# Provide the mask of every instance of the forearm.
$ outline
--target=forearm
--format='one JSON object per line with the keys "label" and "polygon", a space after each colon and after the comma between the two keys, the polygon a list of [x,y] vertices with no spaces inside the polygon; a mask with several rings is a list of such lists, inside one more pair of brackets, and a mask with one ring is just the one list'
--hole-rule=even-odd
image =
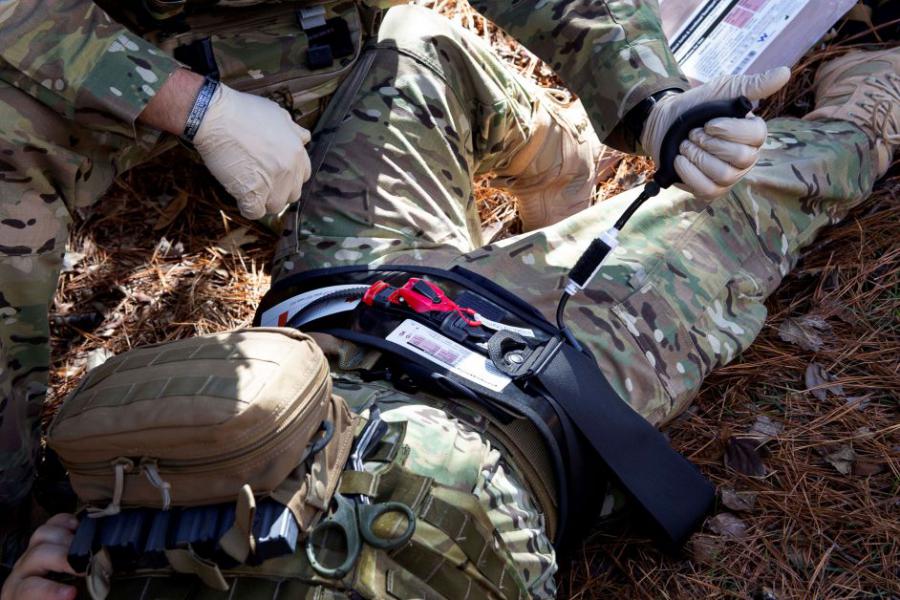
{"label": "forearm", "polygon": [[138,120],[147,126],[176,135],[181,135],[184,130],[187,119],[198,93],[204,82],[204,77],[185,69],[177,69],[168,79],[139,115]]}
{"label": "forearm", "polygon": [[503,0],[472,0],[472,5],[504,29],[551,66],[562,79],[582,100],[598,135],[608,143],[627,151],[635,150],[634,140],[620,134],[619,122],[629,110],[653,93],[670,88],[687,89],[688,85],[668,47],[661,27],[657,3],[652,0],[524,0],[514,3]]}
{"label": "forearm", "polygon": [[37,0],[14,0],[10,3],[0,3],[0,61],[18,86],[52,109],[75,121],[85,118],[92,126],[96,124],[95,114],[111,115],[114,122],[131,124],[179,66],[177,61],[110,18],[91,0],[71,0],[61,4]]}

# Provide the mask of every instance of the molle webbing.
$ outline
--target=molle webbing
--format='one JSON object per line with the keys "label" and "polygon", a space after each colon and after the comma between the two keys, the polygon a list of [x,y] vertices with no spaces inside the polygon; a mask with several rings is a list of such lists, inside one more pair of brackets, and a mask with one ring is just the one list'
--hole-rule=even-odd
{"label": "molle webbing", "polygon": [[[346,494],[366,490],[376,490],[376,501],[400,501],[411,507],[417,516],[417,527],[410,544],[390,554],[397,568],[409,572],[400,579],[409,584],[417,582],[447,598],[456,599],[495,599],[515,600],[526,597],[521,580],[511,566],[501,542],[493,536],[493,529],[489,519],[475,496],[436,484],[429,478],[412,473],[395,462],[379,473],[356,472],[341,482],[339,490]],[[356,570],[356,578],[367,583],[378,578],[377,574],[368,572],[374,565],[361,560]],[[390,535],[390,528],[403,529],[402,523],[386,523],[385,535]],[[399,576],[392,571],[389,578]],[[383,525],[376,522],[376,529]]]}
{"label": "molle webbing", "polygon": [[[402,445],[403,424],[393,424],[371,459],[384,464],[377,473],[344,471],[338,490],[341,494],[371,493],[376,502],[399,501],[411,507],[417,516],[416,531],[410,543],[391,554],[364,544],[356,569],[343,580],[326,580],[315,574],[301,548],[292,555],[266,561],[260,565],[220,570],[228,591],[211,589],[195,576],[174,573],[171,568],[113,577],[109,600],[158,600],[176,597],[186,600],[224,600],[230,598],[269,600],[347,598],[345,591],[354,590],[366,598],[450,600],[517,600],[525,598],[524,584],[512,566],[502,542],[493,535],[493,527],[478,498],[471,494],[435,484],[431,478],[415,474],[400,465],[406,454]],[[377,534],[389,537],[392,531],[403,529],[405,525],[387,515],[375,523]]]}

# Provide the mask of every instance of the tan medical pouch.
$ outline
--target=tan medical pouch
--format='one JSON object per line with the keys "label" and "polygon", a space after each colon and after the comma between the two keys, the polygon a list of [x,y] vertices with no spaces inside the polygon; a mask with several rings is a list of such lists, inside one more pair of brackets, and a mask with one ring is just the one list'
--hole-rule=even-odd
{"label": "tan medical pouch", "polygon": [[[67,399],[50,426],[48,441],[69,471],[75,492],[98,513],[113,514],[122,506],[164,507],[202,505],[234,501],[253,504],[253,497],[270,496],[291,507],[303,531],[325,510],[348,456],[353,437],[353,419],[343,399],[333,396],[328,364],[313,339],[295,330],[284,328],[259,328],[204,336],[135,349],[112,358],[89,373],[79,387]],[[305,458],[312,443],[325,438],[323,431],[333,428],[333,436],[321,451]]]}

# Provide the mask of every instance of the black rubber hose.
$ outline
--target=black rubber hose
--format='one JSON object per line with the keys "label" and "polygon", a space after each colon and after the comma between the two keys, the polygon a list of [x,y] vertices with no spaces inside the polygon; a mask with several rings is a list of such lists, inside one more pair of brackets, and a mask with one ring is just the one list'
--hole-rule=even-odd
{"label": "black rubber hose", "polygon": [[[660,190],[682,181],[675,170],[674,162],[682,142],[687,139],[692,130],[703,126],[711,120],[722,117],[743,118],[752,110],[752,104],[746,96],[740,96],[734,99],[709,102],[697,106],[680,115],[671,125],[662,142],[657,170],[652,180],[648,182],[639,197],[627,208],[614,225],[615,230],[620,231],[638,208],[648,199],[658,194]],[[594,272],[611,249],[608,245],[599,238],[595,238],[570,271],[568,278],[580,287],[586,286]],[[565,325],[565,308],[570,295],[567,291],[562,297],[557,307],[556,316],[557,326],[574,347],[581,349],[573,335]]]}

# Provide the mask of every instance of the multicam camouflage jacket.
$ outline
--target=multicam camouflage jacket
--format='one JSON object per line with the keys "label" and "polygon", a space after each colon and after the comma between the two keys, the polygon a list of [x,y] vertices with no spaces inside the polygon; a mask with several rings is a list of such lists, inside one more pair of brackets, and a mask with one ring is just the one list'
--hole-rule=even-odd
{"label": "multicam camouflage jacket", "polygon": [[[50,3],[39,0],[0,0],[0,77],[68,118],[97,129],[109,128],[121,133],[122,125],[134,123],[144,106],[180,64],[171,54],[150,42],[146,29],[123,17],[138,0],[117,3],[71,0]],[[520,0],[472,0],[472,5],[549,64],[584,102],[598,135],[608,143],[632,151],[635,145],[613,131],[625,113],[647,96],[663,89],[687,85],[663,37],[656,0]],[[261,0],[144,0],[144,13],[162,19],[187,8],[196,11],[217,5],[217,10],[259,4]],[[363,0],[380,8],[398,1],[384,0]],[[322,4],[312,0],[294,5]]]}

